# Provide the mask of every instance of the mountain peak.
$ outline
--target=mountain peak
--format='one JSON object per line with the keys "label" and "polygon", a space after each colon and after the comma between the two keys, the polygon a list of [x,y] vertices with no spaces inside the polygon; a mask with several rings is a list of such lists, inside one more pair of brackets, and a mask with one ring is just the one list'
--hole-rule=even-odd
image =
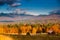
{"label": "mountain peak", "polygon": [[11,17],[22,16],[33,16],[33,15],[22,13],[19,14],[15,13],[0,13],[0,17],[3,16],[7,17]]}
{"label": "mountain peak", "polygon": [[50,11],[50,15],[60,15],[60,10],[55,10],[51,12]]}

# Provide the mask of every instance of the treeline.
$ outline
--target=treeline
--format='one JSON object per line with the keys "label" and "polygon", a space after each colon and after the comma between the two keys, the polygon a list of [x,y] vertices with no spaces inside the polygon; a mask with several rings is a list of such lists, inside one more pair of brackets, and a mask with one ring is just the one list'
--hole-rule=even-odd
{"label": "treeline", "polygon": [[3,25],[5,24],[1,25],[0,26],[0,33],[5,34],[16,34],[21,35],[19,34],[26,35],[30,35],[30,34],[34,35],[39,33],[43,33],[54,34],[59,34],[60,32],[60,24],[58,23],[54,24],[56,23],[51,24],[53,23],[43,24],[36,24],[38,23],[34,24],[25,24],[27,23],[23,24],[19,23],[21,24],[11,24]]}

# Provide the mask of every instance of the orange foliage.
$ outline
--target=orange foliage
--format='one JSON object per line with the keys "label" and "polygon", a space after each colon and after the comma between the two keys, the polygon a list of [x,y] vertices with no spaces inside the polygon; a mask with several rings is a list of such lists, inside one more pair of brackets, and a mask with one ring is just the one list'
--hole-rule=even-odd
{"label": "orange foliage", "polygon": [[53,31],[57,33],[59,30],[59,26],[60,25],[56,24],[51,27]]}
{"label": "orange foliage", "polygon": [[40,30],[38,31],[42,31],[42,27],[37,28]]}
{"label": "orange foliage", "polygon": [[47,32],[51,30],[55,32],[56,33],[60,33],[59,29],[59,25],[57,24],[55,24],[49,28],[47,28],[46,32]]}
{"label": "orange foliage", "polygon": [[22,26],[21,28],[20,26],[20,29],[22,33],[26,33],[27,31],[27,27],[26,26]]}
{"label": "orange foliage", "polygon": [[0,27],[0,33],[4,33],[4,28],[2,27]]}
{"label": "orange foliage", "polygon": [[36,34],[37,30],[37,28],[33,28],[32,30],[32,34]]}
{"label": "orange foliage", "polygon": [[[10,28],[6,25],[2,26],[4,25],[0,25],[0,33],[19,33],[18,30],[19,32],[18,28],[21,30],[21,33],[29,33],[27,32],[34,34],[36,34],[36,32],[42,32],[43,30],[42,31],[43,27],[39,27],[37,26],[38,27],[33,27],[30,25],[28,25],[24,24],[24,25],[20,27],[15,27],[14,25],[11,27]],[[55,24],[50,27],[45,28],[45,27],[43,28],[47,29],[45,30],[46,32],[53,31],[56,33],[60,33],[60,26],[59,28],[60,25],[59,24]]]}
{"label": "orange foliage", "polygon": [[18,33],[18,29],[13,27],[9,29],[9,33]]}

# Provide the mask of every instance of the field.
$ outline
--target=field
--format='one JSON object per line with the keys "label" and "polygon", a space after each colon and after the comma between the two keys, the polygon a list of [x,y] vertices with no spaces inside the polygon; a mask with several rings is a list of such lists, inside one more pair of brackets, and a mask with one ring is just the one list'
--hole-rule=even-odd
{"label": "field", "polygon": [[40,20],[36,21],[33,20],[32,22],[31,20],[29,21],[24,20],[26,21],[16,22],[0,22],[0,40],[60,40],[60,22],[55,20],[54,21],[50,20],[48,22],[46,19],[44,23],[43,19],[41,22]]}
{"label": "field", "polygon": [[[35,35],[33,36],[27,35],[4,35],[9,37],[11,38],[8,40],[60,40],[60,35],[50,35],[43,34],[39,35]],[[7,40],[7,38],[6,36],[6,40]],[[3,37],[2,38],[3,40]]]}

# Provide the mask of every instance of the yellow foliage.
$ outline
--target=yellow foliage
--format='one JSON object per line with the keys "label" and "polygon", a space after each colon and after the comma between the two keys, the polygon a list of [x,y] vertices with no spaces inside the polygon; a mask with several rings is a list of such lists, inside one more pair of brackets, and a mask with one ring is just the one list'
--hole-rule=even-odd
{"label": "yellow foliage", "polygon": [[53,31],[57,33],[59,29],[59,26],[60,25],[56,24],[51,27]]}
{"label": "yellow foliage", "polygon": [[18,33],[18,29],[13,27],[9,29],[9,33]]}
{"label": "yellow foliage", "polygon": [[32,31],[32,33],[36,33],[37,32],[37,28],[33,28]]}

